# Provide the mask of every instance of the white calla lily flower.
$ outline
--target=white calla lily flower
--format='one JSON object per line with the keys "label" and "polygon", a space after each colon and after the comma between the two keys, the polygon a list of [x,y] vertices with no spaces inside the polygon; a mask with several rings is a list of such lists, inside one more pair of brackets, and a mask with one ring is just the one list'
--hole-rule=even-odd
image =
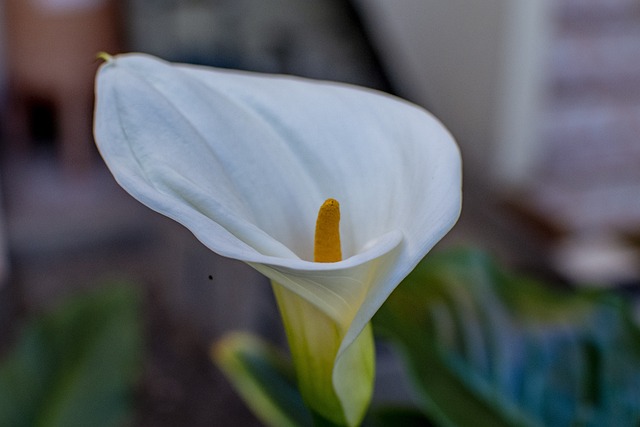
{"label": "white calla lily flower", "polygon": [[[338,424],[356,425],[362,418],[371,394],[373,371],[373,348],[368,322],[397,285],[457,221],[461,203],[461,164],[458,148],[447,130],[425,110],[391,96],[342,84],[168,63],[147,55],[131,54],[109,57],[98,72],[96,89],[95,136],[100,153],[120,185],[143,204],[185,225],[207,247],[221,255],[245,261],[273,280],[298,372],[301,391],[314,411]],[[319,208],[328,197],[341,202],[342,261],[324,263],[313,261],[315,223]]]}

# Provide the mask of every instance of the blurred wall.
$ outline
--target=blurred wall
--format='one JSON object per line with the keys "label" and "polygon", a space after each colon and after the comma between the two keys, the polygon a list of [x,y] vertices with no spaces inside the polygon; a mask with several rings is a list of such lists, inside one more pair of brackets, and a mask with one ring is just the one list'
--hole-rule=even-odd
{"label": "blurred wall", "polygon": [[12,145],[12,151],[22,150],[28,154],[33,148],[32,133],[30,128],[34,103],[50,105],[56,122],[55,137],[61,163],[69,173],[85,172],[91,168],[92,145],[91,128],[91,109],[93,94],[93,81],[98,62],[95,58],[98,51],[115,52],[117,44],[116,2],[112,0],[4,0],[4,17],[3,22],[5,29],[9,104],[7,122],[7,139]]}
{"label": "blurred wall", "polygon": [[167,2],[148,0],[129,0],[126,5],[127,33],[130,49],[153,54],[169,60],[273,73],[291,74],[321,79],[342,81],[382,89],[386,89],[386,81],[380,72],[367,41],[356,22],[349,3],[342,0],[309,1],[305,0],[190,0]]}
{"label": "blurred wall", "polygon": [[[6,62],[5,41],[4,8],[4,2],[0,0],[0,113],[4,107],[6,100]],[[0,131],[1,129],[2,123],[0,123]]]}
{"label": "blurred wall", "polygon": [[355,0],[389,73],[389,77],[402,95],[428,108],[451,130],[462,148],[466,174],[491,182],[501,190],[521,185],[528,179],[539,150],[536,132],[540,100],[543,92],[546,46],[550,21],[546,0],[486,0],[475,2],[464,0]]}
{"label": "blurred wall", "polygon": [[[2,131],[4,124],[2,121],[3,111],[6,107],[6,89],[7,85],[6,62],[4,24],[4,3],[0,0],[0,145],[4,144],[2,136]],[[8,272],[8,262],[6,254],[6,242],[5,219],[3,206],[0,202],[0,289],[4,285]],[[3,198],[0,192],[0,201]],[[2,184],[0,181],[0,189]]]}

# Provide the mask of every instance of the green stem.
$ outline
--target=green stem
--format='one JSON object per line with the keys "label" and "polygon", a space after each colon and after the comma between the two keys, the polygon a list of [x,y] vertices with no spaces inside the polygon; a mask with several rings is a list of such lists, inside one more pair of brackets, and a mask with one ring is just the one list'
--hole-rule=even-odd
{"label": "green stem", "polygon": [[370,403],[372,393],[375,368],[375,358],[373,338],[371,327],[367,326],[350,346],[338,358],[338,352],[347,327],[337,322],[312,304],[286,288],[274,282],[273,288],[282,317],[294,364],[299,389],[306,405],[323,419],[332,421],[317,425],[336,426],[354,426],[359,425]]}

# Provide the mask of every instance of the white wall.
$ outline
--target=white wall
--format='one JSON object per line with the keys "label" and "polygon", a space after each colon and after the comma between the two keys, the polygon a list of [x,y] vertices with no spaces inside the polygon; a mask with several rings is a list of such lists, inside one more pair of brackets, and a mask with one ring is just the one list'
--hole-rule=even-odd
{"label": "white wall", "polygon": [[502,190],[523,184],[529,177],[538,151],[537,136],[537,115],[542,94],[549,23],[547,0],[354,0],[357,5],[391,79],[400,95],[426,107],[445,123],[457,139],[462,149],[467,176],[478,176],[492,182]]}

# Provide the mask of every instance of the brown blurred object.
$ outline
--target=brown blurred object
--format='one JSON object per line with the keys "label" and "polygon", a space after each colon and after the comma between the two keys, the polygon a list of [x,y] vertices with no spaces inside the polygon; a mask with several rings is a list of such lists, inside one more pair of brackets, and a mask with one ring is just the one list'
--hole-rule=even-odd
{"label": "brown blurred object", "polygon": [[91,135],[93,88],[93,78],[99,62],[95,59],[98,52],[105,51],[115,53],[117,49],[117,16],[115,3],[111,1],[90,1],[65,3],[46,0],[6,0],[5,8],[9,88],[8,130],[12,149],[28,150],[30,145],[29,110],[32,102],[43,102],[51,106],[56,125],[56,142],[60,161],[64,170],[71,173],[80,173],[90,166],[92,150]]}

